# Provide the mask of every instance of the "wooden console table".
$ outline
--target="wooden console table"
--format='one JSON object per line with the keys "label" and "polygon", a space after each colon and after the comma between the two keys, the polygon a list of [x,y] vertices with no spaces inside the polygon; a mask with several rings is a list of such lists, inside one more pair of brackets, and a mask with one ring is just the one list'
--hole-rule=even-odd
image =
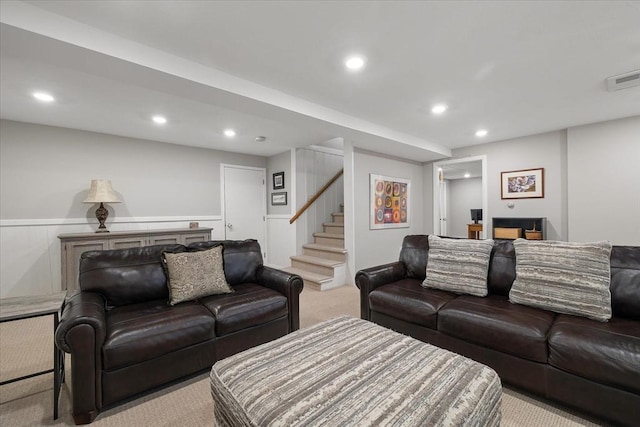
{"label": "wooden console table", "polygon": [[126,231],[103,233],[85,233],[63,234],[58,236],[61,242],[61,256],[62,260],[61,271],[62,275],[61,282],[62,289],[72,292],[78,288],[79,263],[81,254],[87,251],[98,250],[123,249],[137,247],[165,244],[182,244],[187,245],[194,242],[207,241],[211,240],[211,234],[212,228],[202,228],[166,229],[152,230]]}
{"label": "wooden console table", "polygon": [[53,372],[54,374],[54,386],[53,390],[54,396],[53,402],[54,406],[53,418],[55,421],[58,417],[58,405],[60,390],[65,378],[64,352],[55,345],[55,332],[59,323],[59,314],[61,311],[66,297],[67,291],[62,291],[51,295],[19,297],[0,299],[0,323],[50,315],[54,315],[53,337],[54,335],[54,358],[53,369],[46,370],[0,382],[0,386],[18,381]]}
{"label": "wooden console table", "polygon": [[483,225],[481,224],[471,223],[473,224],[468,224],[468,239],[473,239],[477,240],[480,239],[481,233],[483,230]]}

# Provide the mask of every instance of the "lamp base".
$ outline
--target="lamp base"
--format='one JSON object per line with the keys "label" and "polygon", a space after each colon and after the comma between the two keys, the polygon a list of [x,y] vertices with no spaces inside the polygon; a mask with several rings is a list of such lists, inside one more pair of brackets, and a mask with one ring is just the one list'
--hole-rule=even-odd
{"label": "lamp base", "polygon": [[104,207],[103,202],[101,202],[99,207],[97,208],[95,213],[97,218],[99,222],[99,227],[97,231],[96,229],[96,233],[108,233],[109,231],[104,224],[108,216],[108,210]]}

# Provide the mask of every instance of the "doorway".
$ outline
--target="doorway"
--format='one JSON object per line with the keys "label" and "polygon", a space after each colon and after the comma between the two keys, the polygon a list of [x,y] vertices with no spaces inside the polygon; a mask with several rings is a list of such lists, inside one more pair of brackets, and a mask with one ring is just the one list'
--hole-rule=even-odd
{"label": "doorway", "polygon": [[[437,162],[433,163],[433,214],[434,222],[433,226],[434,234],[443,235],[450,235],[451,231],[460,229],[460,224],[453,224],[451,220],[455,216],[457,222],[463,221],[467,223],[471,222],[470,212],[466,207],[464,212],[451,212],[458,208],[449,201],[457,199],[452,193],[458,186],[448,184],[454,180],[465,179],[465,173],[469,178],[481,180],[478,197],[481,201],[481,206],[474,206],[473,208],[481,207],[483,214],[483,224],[487,224],[489,216],[487,198],[487,174],[486,155]],[[484,226],[479,238],[485,239],[488,234],[487,227]],[[467,237],[465,233],[458,237]]]}
{"label": "doorway", "polygon": [[221,164],[221,170],[222,216],[225,239],[232,240],[257,239],[263,252],[264,263],[267,259],[266,250],[267,246],[266,237],[266,169],[260,168]]}

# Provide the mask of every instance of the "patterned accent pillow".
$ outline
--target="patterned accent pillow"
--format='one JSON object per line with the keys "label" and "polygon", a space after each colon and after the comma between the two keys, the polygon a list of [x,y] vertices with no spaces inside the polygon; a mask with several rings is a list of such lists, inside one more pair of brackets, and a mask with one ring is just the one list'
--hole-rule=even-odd
{"label": "patterned accent pillow", "polygon": [[169,289],[170,299],[169,303],[172,305],[210,295],[234,292],[226,280],[223,268],[222,245],[210,249],[201,251],[174,253],[164,252],[163,257],[168,277],[167,281]]}
{"label": "patterned accent pillow", "polygon": [[443,238],[433,235],[429,235],[429,248],[425,279],[421,286],[428,288],[435,288],[459,294],[466,294],[485,297],[488,293],[487,280],[490,257],[494,241],[490,239],[484,240],[453,239]]}
{"label": "patterned accent pillow", "polygon": [[581,316],[605,322],[612,317],[610,283],[610,255],[612,246],[610,242],[577,243],[556,241],[528,241],[524,239],[518,239],[513,242],[516,254],[516,278],[510,291],[509,298],[512,303],[522,304],[561,313]]}

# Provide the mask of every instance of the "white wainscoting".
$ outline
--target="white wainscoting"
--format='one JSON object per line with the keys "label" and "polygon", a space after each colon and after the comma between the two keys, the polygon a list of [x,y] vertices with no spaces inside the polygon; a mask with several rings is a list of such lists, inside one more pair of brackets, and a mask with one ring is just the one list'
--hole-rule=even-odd
{"label": "white wainscoting", "polygon": [[[42,219],[0,220],[0,298],[48,294],[61,291],[61,263],[60,242],[57,235],[71,233],[94,232],[98,225],[96,221],[91,222],[84,218],[72,218],[70,219]],[[224,240],[224,232],[221,216],[194,216],[192,217],[147,217],[139,218],[131,217],[117,218],[107,223],[108,230],[115,231],[184,228],[188,228],[190,222],[198,222],[200,226],[213,228],[212,240]]]}
{"label": "white wainscoting", "polygon": [[289,257],[296,254],[296,244],[295,225],[289,224],[290,215],[267,215],[267,260],[266,264],[275,268],[279,268],[291,266],[291,262]]}
{"label": "white wainscoting", "polygon": [[[312,149],[297,149],[296,154],[296,199],[299,205],[295,209],[300,208],[305,203],[344,166],[344,156],[324,151],[319,151]],[[331,213],[340,212],[339,205],[344,202],[344,176],[342,176],[331,185],[295,222],[297,229],[296,252],[301,253],[303,244],[314,242],[313,233],[323,231],[323,223],[332,221]]]}

